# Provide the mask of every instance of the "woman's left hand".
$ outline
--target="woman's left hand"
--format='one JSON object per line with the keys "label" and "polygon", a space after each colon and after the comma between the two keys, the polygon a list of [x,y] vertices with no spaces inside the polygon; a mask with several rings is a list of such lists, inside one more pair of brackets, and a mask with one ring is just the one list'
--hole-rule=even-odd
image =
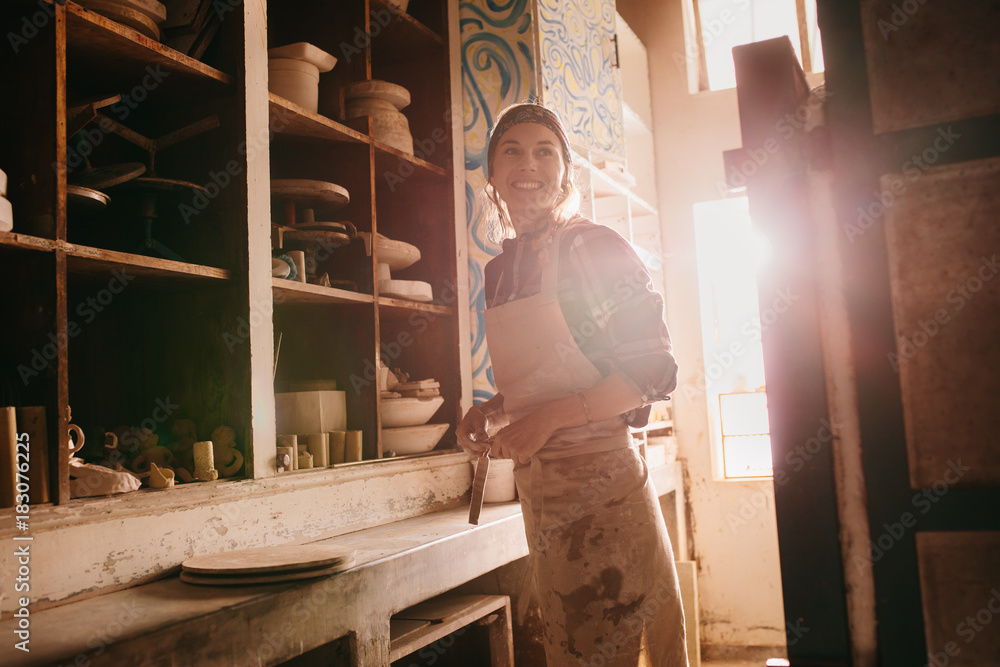
{"label": "woman's left hand", "polygon": [[492,455],[501,458],[509,458],[520,464],[526,464],[535,454],[550,438],[555,429],[552,421],[544,411],[538,410],[511,424],[498,431],[493,439]]}

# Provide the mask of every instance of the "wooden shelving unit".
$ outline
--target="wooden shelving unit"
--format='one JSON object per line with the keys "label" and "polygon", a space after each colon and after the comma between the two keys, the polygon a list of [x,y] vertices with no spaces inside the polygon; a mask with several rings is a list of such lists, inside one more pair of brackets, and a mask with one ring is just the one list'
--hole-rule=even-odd
{"label": "wooden shelving unit", "polygon": [[[446,46],[447,6],[445,2],[422,3],[414,8],[420,15],[404,14],[381,0],[351,1],[316,3],[309,26],[298,20],[302,7],[268,6],[268,47],[307,40],[341,59],[332,71],[321,75],[318,113],[310,112],[273,94],[269,95],[269,117],[279,127],[271,141],[271,178],[298,178],[330,181],[348,189],[352,201],[341,211],[316,211],[325,220],[349,220],[359,232],[379,234],[418,246],[423,259],[392,278],[428,282],[438,298],[457,280],[451,119],[452,78]],[[332,251],[316,272],[327,271],[332,281],[352,282],[358,291],[309,285],[281,285],[289,281],[274,280],[275,333],[283,338],[275,383],[282,386],[301,381],[334,380],[347,394],[348,428],[363,431],[365,461],[381,458],[381,401],[377,383],[359,382],[379,362],[406,370],[415,378],[433,377],[440,381],[445,404],[430,421],[453,425],[437,449],[455,448],[453,428],[461,414],[456,308],[442,302],[426,303],[379,296],[377,279],[378,247],[366,252],[360,240]],[[417,154],[405,153],[374,138],[369,118],[343,119],[342,89],[351,82],[382,79],[408,88],[412,101],[405,109]],[[358,34],[371,36],[367,43],[358,45]],[[338,18],[322,29],[325,18]],[[288,343],[298,348],[286,356]]]}
{"label": "wooden shelving unit", "polygon": [[[17,61],[0,74],[4,90],[30,92],[31,103],[6,106],[0,131],[0,165],[10,177],[9,196],[15,211],[14,231],[0,233],[0,292],[19,322],[0,333],[4,396],[19,404],[46,407],[52,503],[69,503],[69,417],[88,434],[82,457],[97,460],[103,433],[120,425],[126,434],[151,425],[162,444],[171,445],[174,420],[194,419],[200,439],[209,439],[216,425],[232,426],[246,463],[237,478],[273,476],[273,432],[262,433],[253,411],[275,393],[258,380],[274,372],[266,355],[251,354],[261,317],[270,317],[282,340],[275,383],[333,379],[349,393],[348,428],[363,430],[366,462],[381,458],[378,385],[353,390],[351,380],[379,360],[440,381],[446,403],[432,421],[452,424],[438,451],[454,448],[454,427],[461,413],[456,308],[444,297],[427,304],[378,295],[377,248],[368,255],[358,240],[321,258],[335,283],[334,288],[273,278],[260,256],[271,254],[270,220],[281,220],[281,203],[266,211],[259,204],[259,158],[269,161],[271,178],[313,178],[347,186],[352,201],[342,213],[359,229],[420,246],[425,259],[393,278],[429,281],[437,298],[455,287],[457,262],[452,105],[454,75],[448,50],[449,6],[445,1],[425,2],[406,15],[381,0],[316,1],[240,8],[228,13],[203,60],[194,59],[73,2],[47,4],[48,22],[13,53]],[[307,40],[336,55],[341,62],[321,79],[319,113],[254,86],[248,65],[266,63],[266,47]],[[341,89],[351,81],[385,79],[409,88],[414,102],[404,111],[422,151],[409,155],[373,139],[367,119],[344,121]],[[149,200],[122,186],[107,188],[111,203],[103,210],[80,209],[66,192],[81,171],[121,163],[144,163],[149,175],[200,185]],[[209,118],[204,133],[156,149],[155,157],[97,114],[153,141]],[[0,8],[5,27],[39,11],[37,1],[15,0]],[[146,221],[152,236],[182,259],[143,249]],[[87,103],[117,96],[118,102],[92,111]],[[161,421],[154,407],[168,402],[174,411]],[[358,33],[372,38],[350,51]],[[85,127],[88,144],[71,135]],[[254,116],[263,101],[267,117]]]}

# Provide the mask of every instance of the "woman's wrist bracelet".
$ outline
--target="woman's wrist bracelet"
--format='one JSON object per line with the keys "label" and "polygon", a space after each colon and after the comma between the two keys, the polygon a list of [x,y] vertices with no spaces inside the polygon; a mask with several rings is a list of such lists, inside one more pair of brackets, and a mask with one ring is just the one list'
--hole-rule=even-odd
{"label": "woman's wrist bracelet", "polygon": [[590,410],[589,405],[582,391],[576,393],[580,400],[583,406],[586,416],[588,425],[593,422],[592,414]]}

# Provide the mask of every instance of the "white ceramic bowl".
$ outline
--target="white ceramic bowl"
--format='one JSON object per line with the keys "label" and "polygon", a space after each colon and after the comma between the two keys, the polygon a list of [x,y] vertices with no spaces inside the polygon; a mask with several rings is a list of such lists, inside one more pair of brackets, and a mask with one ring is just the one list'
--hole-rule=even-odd
{"label": "white ceramic bowl", "polygon": [[410,397],[387,399],[381,400],[382,424],[383,429],[422,425],[427,423],[432,416],[444,402],[444,398],[440,396],[422,398]]}
{"label": "white ceramic bowl", "polygon": [[383,449],[393,451],[398,455],[425,453],[431,451],[441,439],[450,425],[446,424],[427,424],[416,426],[393,428],[383,428],[382,435]]}
{"label": "white ceramic bowl", "polygon": [[381,295],[393,298],[397,298],[421,302],[429,302],[433,300],[433,294],[432,287],[428,282],[419,281],[393,280],[379,280],[379,291]]}

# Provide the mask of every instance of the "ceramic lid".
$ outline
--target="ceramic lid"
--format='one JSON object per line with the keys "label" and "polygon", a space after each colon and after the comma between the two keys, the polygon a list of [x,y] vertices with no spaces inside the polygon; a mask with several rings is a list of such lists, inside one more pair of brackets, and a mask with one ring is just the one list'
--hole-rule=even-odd
{"label": "ceramic lid", "polygon": [[307,42],[300,42],[268,49],[268,58],[284,58],[305,61],[315,66],[319,71],[324,72],[330,71],[335,65],[337,61],[336,57]]}

